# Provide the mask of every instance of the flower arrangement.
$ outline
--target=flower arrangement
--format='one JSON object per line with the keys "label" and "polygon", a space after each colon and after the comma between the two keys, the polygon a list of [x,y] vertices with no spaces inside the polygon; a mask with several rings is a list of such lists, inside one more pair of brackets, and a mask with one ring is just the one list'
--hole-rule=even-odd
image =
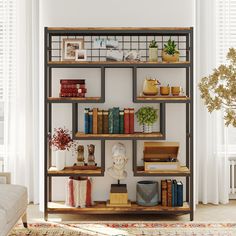
{"label": "flower arrangement", "polygon": [[147,125],[151,125],[155,123],[156,120],[157,122],[158,117],[157,113],[157,109],[152,108],[154,107],[145,106],[143,107],[142,107],[135,113],[137,117],[138,121],[140,125],[146,124]]}
{"label": "flower arrangement", "polygon": [[210,113],[215,110],[223,109],[225,113],[224,120],[225,118],[225,125],[227,126],[230,124],[236,128],[236,49],[230,47],[227,57],[229,64],[225,65],[221,65],[216,69],[214,69],[213,73],[207,77],[202,78],[199,84],[199,88],[201,93],[201,97],[204,101],[207,108]]}
{"label": "flower arrangement", "polygon": [[55,147],[57,151],[58,150],[68,150],[72,147],[73,143],[73,141],[71,137],[68,129],[58,128],[56,128],[55,127],[53,136],[49,138],[49,145]]}

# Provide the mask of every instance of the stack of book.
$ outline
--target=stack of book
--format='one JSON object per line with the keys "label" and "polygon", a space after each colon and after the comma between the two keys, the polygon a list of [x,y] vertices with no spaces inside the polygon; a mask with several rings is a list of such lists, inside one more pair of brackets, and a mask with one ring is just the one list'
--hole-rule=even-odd
{"label": "stack of book", "polygon": [[179,168],[179,163],[177,159],[179,148],[179,143],[175,142],[144,142],[143,161],[144,159],[144,170],[147,171],[151,172],[160,171],[171,171],[176,170],[176,172]]}
{"label": "stack of book", "polygon": [[119,107],[113,107],[113,108],[106,110],[100,110],[96,108],[91,109],[87,108],[84,109],[84,128],[85,134],[130,134],[134,133],[134,109],[132,108],[126,108],[122,110],[121,111]]}
{"label": "stack of book", "polygon": [[83,79],[62,79],[64,80],[60,80],[60,97],[85,97],[85,95],[87,92],[86,86],[85,84],[85,80]]}
{"label": "stack of book", "polygon": [[175,207],[179,207],[183,206],[183,184],[181,181],[177,182],[176,180],[166,179],[168,180],[161,180],[161,198],[162,206]]}

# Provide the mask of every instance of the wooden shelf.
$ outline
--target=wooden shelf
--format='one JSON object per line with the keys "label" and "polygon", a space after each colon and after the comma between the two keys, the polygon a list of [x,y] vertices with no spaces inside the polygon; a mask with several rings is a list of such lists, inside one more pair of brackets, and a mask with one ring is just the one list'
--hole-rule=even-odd
{"label": "wooden shelf", "polygon": [[178,170],[173,170],[169,171],[165,170],[159,170],[154,172],[152,171],[144,171],[144,167],[142,166],[138,166],[137,168],[137,172],[133,174],[136,176],[188,176],[190,175],[190,171],[189,168],[185,166],[181,166]]}
{"label": "wooden shelf", "polygon": [[153,101],[158,102],[158,101],[162,102],[175,103],[186,103],[190,102],[190,98],[186,96],[164,96],[158,95],[160,96],[138,96],[136,99],[137,102],[149,102]]}
{"label": "wooden shelf", "polygon": [[91,207],[83,208],[77,208],[69,207],[62,203],[53,202],[49,202],[48,205],[48,212],[51,213],[56,213],[61,214],[59,213],[79,214],[77,213],[86,214],[112,214],[133,213],[158,213],[177,213],[175,214],[182,213],[189,213],[190,209],[189,204],[185,202],[182,207],[164,207],[160,205],[147,207],[137,205],[137,204],[133,202],[131,203],[131,207],[108,207],[106,206],[106,202],[95,202],[95,205]]}
{"label": "wooden shelf", "polygon": [[97,103],[101,102],[101,97],[87,97],[83,98],[77,97],[48,97],[48,99],[47,99],[49,103],[81,103],[79,102],[84,103],[90,103],[94,102]]}
{"label": "wooden shelf", "polygon": [[77,132],[75,135],[76,138],[79,139],[116,139],[128,139],[126,140],[139,139],[143,140],[146,139],[158,139],[160,140],[164,138],[164,135],[159,132],[148,133],[136,132],[133,134],[86,134],[81,132]]}
{"label": "wooden shelf", "polygon": [[94,170],[63,170],[59,171],[54,167],[50,167],[48,170],[47,175],[50,176],[71,176],[75,175],[86,176],[102,176],[104,175],[100,167]]}

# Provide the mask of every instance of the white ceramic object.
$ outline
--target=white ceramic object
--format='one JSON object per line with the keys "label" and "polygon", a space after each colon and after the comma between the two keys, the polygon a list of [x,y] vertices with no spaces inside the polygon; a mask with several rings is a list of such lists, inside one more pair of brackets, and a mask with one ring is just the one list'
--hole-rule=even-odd
{"label": "white ceramic object", "polygon": [[152,125],[143,124],[143,133],[152,133]]}
{"label": "white ceramic object", "polygon": [[65,168],[66,162],[66,151],[64,150],[57,150],[56,153],[56,169],[59,170],[63,170]]}

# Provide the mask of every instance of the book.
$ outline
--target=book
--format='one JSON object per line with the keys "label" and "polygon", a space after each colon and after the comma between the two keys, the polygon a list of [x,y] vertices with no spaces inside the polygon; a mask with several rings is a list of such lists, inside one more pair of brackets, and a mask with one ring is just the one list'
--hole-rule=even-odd
{"label": "book", "polygon": [[85,108],[84,111],[84,130],[85,134],[88,134],[89,132],[89,108]]}
{"label": "book", "polygon": [[97,130],[98,134],[102,134],[103,132],[103,114],[102,110],[98,110],[97,121]]}
{"label": "book", "polygon": [[162,206],[167,206],[167,181],[165,180],[161,180],[161,200]]}
{"label": "book", "polygon": [[103,110],[103,132],[104,134],[108,134],[109,133],[109,129],[108,126],[109,128],[108,115],[108,110]]}
{"label": "book", "polygon": [[60,87],[60,89],[86,89],[86,85],[84,84],[61,84]]}
{"label": "book", "polygon": [[89,134],[92,134],[93,132],[93,111],[91,110],[89,110]]}
{"label": "book", "polygon": [[93,134],[97,134],[98,132],[98,122],[97,124],[98,120],[98,108],[93,108]]}
{"label": "book", "polygon": [[173,207],[177,206],[177,181],[176,180],[172,180],[172,205]]}
{"label": "book", "polygon": [[124,110],[124,132],[125,134],[129,134],[130,130],[129,129],[129,110],[130,109],[126,108]]}
{"label": "book", "polygon": [[112,134],[114,130],[113,129],[113,109],[109,109],[108,112],[108,122],[109,134]]}
{"label": "book", "polygon": [[60,84],[85,84],[85,79],[61,79],[60,82]]}
{"label": "book", "polygon": [[118,134],[119,134],[119,107],[113,107],[113,133]]}
{"label": "book", "polygon": [[168,179],[167,182],[167,206],[171,207],[172,205],[172,183],[171,179]]}
{"label": "book", "polygon": [[134,133],[134,108],[129,108],[129,133],[132,134]]}
{"label": "book", "polygon": [[124,110],[120,110],[119,113],[119,133],[122,134],[124,133]]}
{"label": "book", "polygon": [[84,98],[85,97],[85,93],[60,93],[59,96],[62,97],[83,97]]}
{"label": "book", "polygon": [[180,180],[178,183],[177,181],[177,206],[183,206],[183,184]]}

